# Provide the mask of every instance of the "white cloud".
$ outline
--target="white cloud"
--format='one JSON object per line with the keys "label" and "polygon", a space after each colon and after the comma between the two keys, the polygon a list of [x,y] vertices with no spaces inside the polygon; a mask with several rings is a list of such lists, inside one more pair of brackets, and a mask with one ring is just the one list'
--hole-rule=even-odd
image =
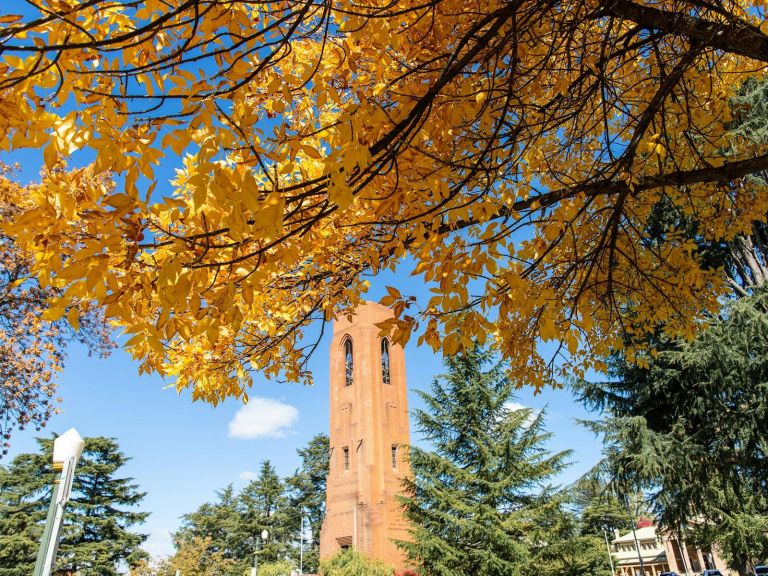
{"label": "white cloud", "polygon": [[256,472],[254,471],[245,470],[247,471],[242,471],[238,476],[239,481],[240,480],[247,481],[255,480],[260,475]]}
{"label": "white cloud", "polygon": [[150,529],[148,539],[143,543],[142,548],[155,560],[169,556],[174,552],[173,542],[170,530],[164,528],[160,529]]}
{"label": "white cloud", "polygon": [[503,406],[510,411],[514,411],[526,409],[531,410],[529,415],[524,424],[525,428],[531,426],[542,410],[537,409],[533,409],[517,402],[511,401],[507,401]]}
{"label": "white cloud", "polygon": [[256,397],[252,397],[245,406],[240,409],[229,423],[229,437],[249,439],[271,437],[283,437],[298,418],[299,412],[296,407],[273,399]]}

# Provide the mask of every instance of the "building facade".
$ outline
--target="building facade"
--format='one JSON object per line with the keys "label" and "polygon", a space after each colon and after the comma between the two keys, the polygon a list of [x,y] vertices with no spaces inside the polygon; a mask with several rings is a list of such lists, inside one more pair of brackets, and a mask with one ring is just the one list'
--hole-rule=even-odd
{"label": "building facade", "polygon": [[[720,557],[715,550],[702,550],[679,540],[674,534],[658,530],[655,526],[647,526],[621,535],[617,534],[611,545],[616,576],[656,576],[662,572],[671,571],[681,576],[698,576],[706,569],[717,569],[727,576],[729,572],[724,561]],[[639,557],[642,557],[645,575],[641,569]]]}
{"label": "building facade", "polygon": [[410,472],[403,452],[410,443],[404,353],[402,347],[395,345],[387,338],[381,338],[376,324],[393,316],[389,309],[374,303],[366,303],[357,309],[353,318],[339,318],[334,324],[330,355],[330,466],[327,480],[326,515],[320,534],[320,556],[327,559],[342,549],[355,548],[369,557],[379,559],[398,568],[403,568],[403,556],[392,540],[408,539],[408,525],[395,498],[401,491],[401,478]]}

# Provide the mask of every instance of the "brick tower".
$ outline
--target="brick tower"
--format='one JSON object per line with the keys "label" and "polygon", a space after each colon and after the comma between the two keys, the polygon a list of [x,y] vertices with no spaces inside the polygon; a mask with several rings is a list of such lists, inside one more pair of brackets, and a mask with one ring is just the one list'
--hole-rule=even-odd
{"label": "brick tower", "polygon": [[391,540],[408,538],[407,524],[394,497],[401,492],[400,480],[409,470],[403,455],[409,443],[409,436],[404,353],[401,347],[379,337],[375,324],[393,316],[388,308],[369,302],[358,307],[351,321],[341,318],[335,322],[330,354],[330,468],[327,480],[326,513],[320,536],[320,558],[327,558],[343,548],[355,548],[370,557],[379,559],[398,568],[403,568],[403,556]]}

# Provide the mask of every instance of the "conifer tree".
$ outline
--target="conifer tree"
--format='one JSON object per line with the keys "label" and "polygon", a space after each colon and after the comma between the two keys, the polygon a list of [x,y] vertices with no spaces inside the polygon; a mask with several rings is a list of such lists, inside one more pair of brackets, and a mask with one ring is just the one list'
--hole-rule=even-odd
{"label": "conifer tree", "polygon": [[[221,554],[223,558],[235,561],[238,571],[252,565],[254,552],[259,549],[259,563],[281,562],[287,558],[295,565],[299,565],[301,517],[305,516],[305,533],[304,566],[307,572],[317,571],[319,564],[319,533],[325,512],[325,486],[328,469],[328,437],[322,433],[312,438],[304,448],[297,450],[302,464],[292,476],[282,481],[269,461],[262,462],[258,476],[238,493],[231,484],[218,492],[216,501],[202,504],[198,509],[183,516],[181,528],[174,534],[176,549],[195,538],[207,541],[207,549]],[[264,529],[268,530],[269,536],[266,543],[256,540]]]}
{"label": "conifer tree", "polygon": [[46,513],[45,497],[50,497],[50,483],[53,478],[50,467],[41,463],[35,454],[20,454],[6,467],[0,467],[0,576],[27,576],[32,573],[39,544]]}
{"label": "conifer tree", "polygon": [[[272,562],[285,559],[290,553],[290,546],[295,540],[299,525],[293,526],[288,525],[288,509],[289,505],[284,483],[276,472],[270,461],[264,460],[261,465],[258,476],[245,487],[238,498],[238,506],[241,522],[237,536],[243,548],[242,557],[252,558],[258,547],[259,561]],[[266,529],[269,535],[265,542],[255,540]]]}
{"label": "conifer tree", "polygon": [[590,532],[589,527],[575,510],[569,493],[564,493],[551,499],[546,507],[542,507],[528,535],[532,555],[530,561],[522,567],[520,573],[526,576],[611,576],[610,563],[604,535]]}
{"label": "conifer tree", "polygon": [[[75,473],[72,496],[67,506],[60,537],[56,566],[57,570],[87,576],[117,576],[121,563],[133,564],[145,555],[139,547],[147,536],[131,532],[132,527],[143,522],[148,514],[134,510],[144,496],[130,478],[119,477],[117,473],[129,459],[120,450],[115,439],[98,437],[86,439],[85,447]],[[6,469],[0,471],[0,576],[27,576],[32,573],[51,495],[51,486],[56,474],[52,471],[51,454],[53,439],[38,439],[40,452],[33,454],[23,454],[15,458]]]}
{"label": "conifer tree", "polygon": [[703,546],[718,544],[733,567],[742,575],[747,574],[749,565],[768,556],[767,521],[768,507],[768,368],[768,293],[759,287],[754,294],[731,303],[723,312],[721,317],[689,343],[660,338],[655,345],[656,353],[643,367],[630,365],[618,354],[612,360],[612,380],[594,383],[581,382],[576,386],[587,405],[606,411],[606,419],[591,426],[606,436],[604,471],[618,484],[649,489],[656,514],[664,525],[686,532],[687,539]]}
{"label": "conifer tree", "polygon": [[510,409],[513,385],[504,375],[504,365],[497,364],[485,369],[492,361],[492,353],[477,347],[463,354],[446,358],[447,374],[433,380],[430,393],[420,392],[427,409],[416,411],[416,420],[422,436],[433,445],[433,451],[412,447],[410,453],[413,477],[405,481],[406,495],[402,500],[405,516],[413,524],[410,541],[398,543],[421,574],[429,576],[521,576],[540,551],[542,543],[551,544],[558,535],[538,528],[558,507],[549,484],[553,476],[565,466],[566,453],[550,454],[542,447],[549,435],[543,431],[543,414],[533,415],[531,409]]}
{"label": "conifer tree", "polygon": [[305,520],[305,544],[303,565],[306,572],[312,573],[316,572],[319,566],[319,534],[325,514],[325,500],[326,482],[329,465],[329,437],[324,434],[316,434],[309,442],[306,447],[298,450],[301,461],[301,465],[294,475],[285,480],[290,491],[289,524],[300,528],[302,521],[302,516]]}
{"label": "conifer tree", "polygon": [[217,492],[218,500],[212,503],[207,502],[203,504],[196,510],[183,516],[181,528],[174,535],[175,546],[178,550],[183,543],[191,541],[196,538],[207,543],[207,548],[214,552],[221,553],[223,558],[230,559],[238,559],[239,545],[233,537],[240,528],[241,520],[237,507],[238,497],[232,484]]}

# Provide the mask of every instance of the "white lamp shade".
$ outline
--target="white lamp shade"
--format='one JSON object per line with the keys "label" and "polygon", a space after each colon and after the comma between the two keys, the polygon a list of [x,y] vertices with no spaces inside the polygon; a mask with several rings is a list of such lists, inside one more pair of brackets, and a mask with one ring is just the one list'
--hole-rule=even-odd
{"label": "white lamp shade", "polygon": [[261,534],[262,540],[265,541],[268,539],[269,533],[266,529],[264,529]]}
{"label": "white lamp shade", "polygon": [[69,459],[73,457],[76,463],[83,450],[85,442],[76,429],[71,428],[54,440],[53,453],[53,464],[62,464]]}

